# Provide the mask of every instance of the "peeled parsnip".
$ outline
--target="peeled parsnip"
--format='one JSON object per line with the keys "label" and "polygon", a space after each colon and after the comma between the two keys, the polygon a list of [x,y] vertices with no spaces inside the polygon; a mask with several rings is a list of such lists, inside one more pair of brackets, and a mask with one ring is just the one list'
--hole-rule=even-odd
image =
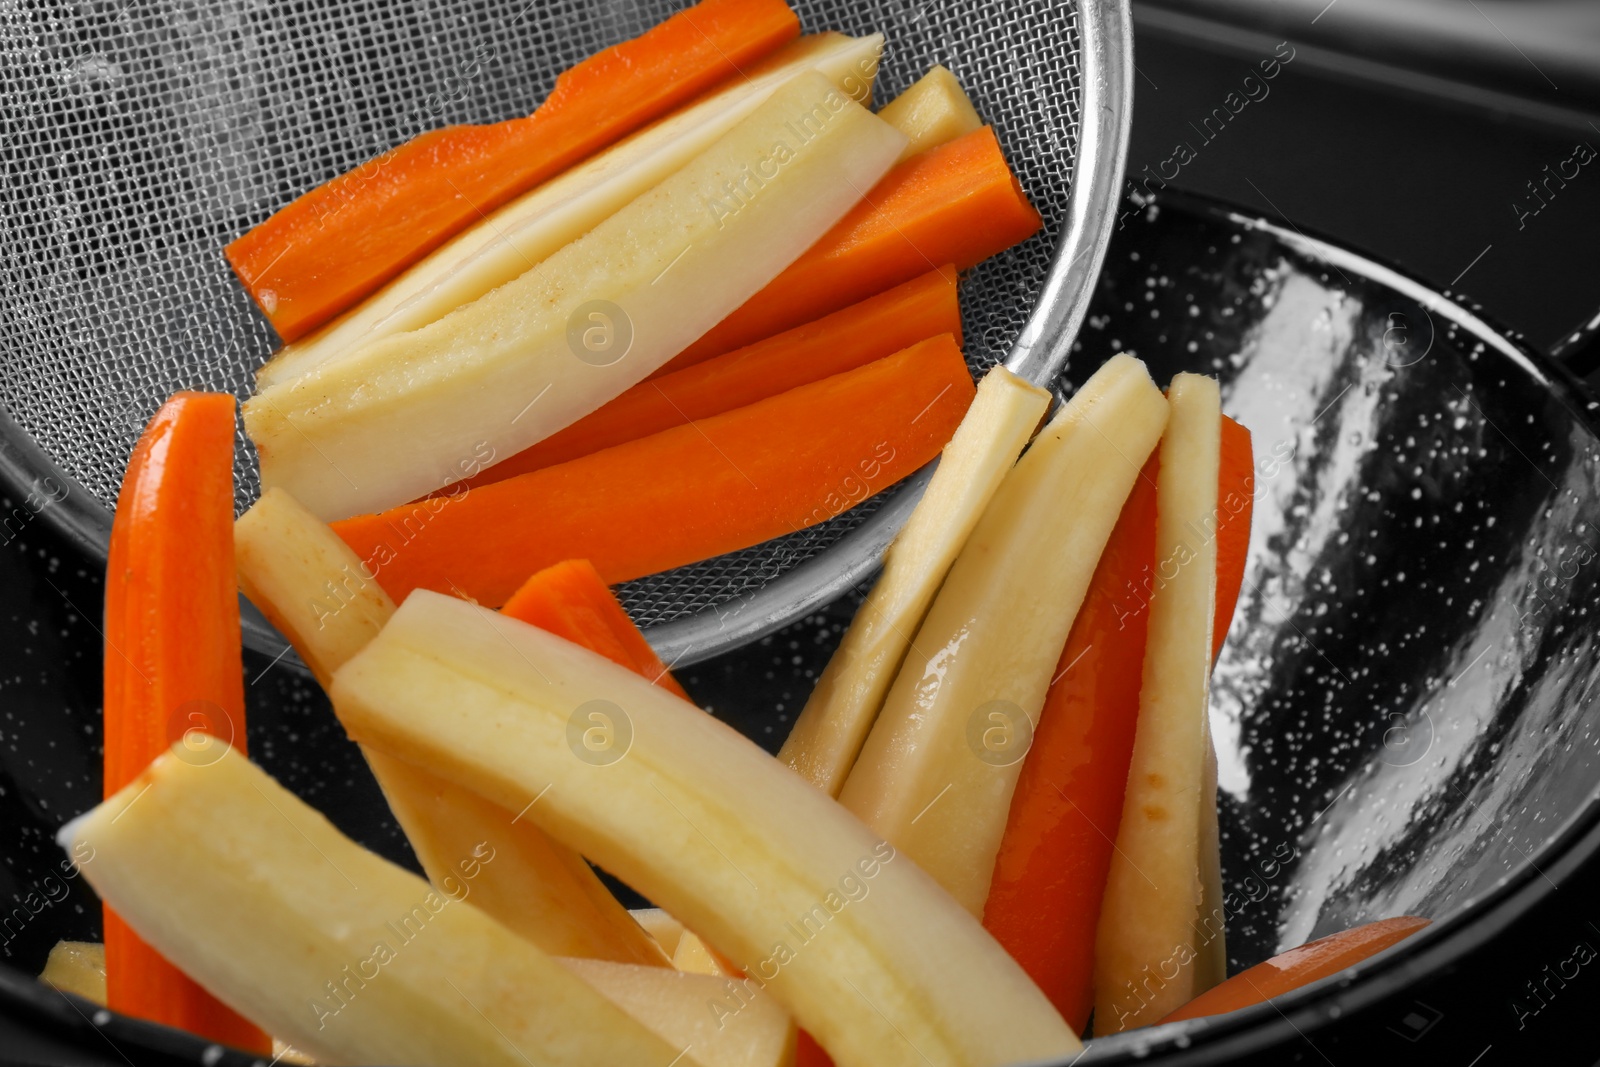
{"label": "peeled parsnip", "polygon": [[920,629],[839,797],[842,804],[924,868],[974,915],[981,917],[1018,774],[1062,647],[1124,502],[1167,422],[1167,403],[1140,361],[1122,354],[1107,362],[1052,419],[1005,478],[954,562]]}
{"label": "peeled parsnip", "polygon": [[235,564],[240,590],[289,641],[319,681],[326,681],[334,671],[377,635],[396,607],[368,568],[329,527],[314,516],[284,489],[268,489],[234,524]]}
{"label": "peeled parsnip", "polygon": [[245,424],[260,453],[262,485],[286,487],[313,513],[329,521],[408,502],[465,476],[465,465],[515,453],[576,420],[650,374],[758,291],[836,222],[894,162],[907,140],[813,71],[795,77],[688,165],[510,283],[420,329],[390,337],[265,391],[245,404]]}
{"label": "peeled parsnip", "polygon": [[45,966],[39,977],[41,981],[59,990],[77,995],[103,1006],[106,1002],[106,968],[104,945],[97,942],[60,941],[51,949]]}
{"label": "peeled parsnip", "polygon": [[1222,879],[1217,798],[1218,776],[1215,747],[1207,714],[1206,718],[1205,765],[1201,785],[1198,839],[1198,857],[1201,886],[1200,909],[1196,924],[1197,952],[1195,987],[1197,991],[1209,990],[1227,979],[1226,912]]}
{"label": "peeled parsnip", "polygon": [[898,97],[880,109],[878,116],[904,133],[911,140],[900,158],[905,159],[980,128],[982,121],[955,76],[941,64],[936,66]]}
{"label": "peeled parsnip", "polygon": [[789,1067],[794,1061],[796,1030],[793,1022],[775,1001],[755,984],[743,979],[584,959],[565,959],[560,962],[677,1049],[684,1049],[706,1067]]}
{"label": "peeled parsnip", "polygon": [[667,970],[672,962],[657,942],[633,918],[578,853],[554,840],[523,814],[500,807],[432,771],[373,751],[364,752],[391,808],[429,878],[440,885],[455,874],[450,864],[468,840],[487,842],[497,855],[497,866],[486,871],[476,888],[475,906],[547,952]]}
{"label": "peeled parsnip", "polygon": [[124,789],[62,829],[59,842],[75,856],[88,882],[145,940],[230,1007],[321,1062],[502,1067],[609,1064],[661,1067],[681,1054],[558,962],[468,904],[474,880],[496,862],[491,852],[468,853],[451,890],[441,890],[345,838],[322,816],[221,741],[199,734],[179,742]]}
{"label": "peeled parsnip", "polygon": [[[525,624],[452,597],[417,590],[376,639],[336,673],[332,690],[336,710],[353,739],[410,763],[422,763],[507,809],[523,808],[553,836],[598,862],[669,911],[762,985],[843,1067],[926,1062],[937,1067],[981,1067],[1071,1056],[1080,1043],[1041,993],[973,917],[840,807],[730,727],[608,660]],[[602,710],[613,726],[606,745],[588,746],[572,731]]]}
{"label": "peeled parsnip", "polygon": [[833,797],[838,795],[901,665],[911,641],[954,559],[1047,411],[1050,394],[997,365],[984,377],[960,426],[943,451],[927,489],[885,557],[883,571],[820,678],[779,753],[779,758]]}
{"label": "peeled parsnip", "polygon": [[[368,761],[426,873],[437,885],[460,876],[455,864],[481,842],[500,857],[478,882],[474,902],[481,909],[548,953],[665,967],[670,960],[657,943],[633,919],[579,855],[553,841],[532,822],[500,808],[434,774],[374,752],[366,752]],[[268,490],[235,524],[235,555],[242,591],[292,643],[322,683],[381,630],[395,607],[363,563],[335,533],[281,489]]]}
{"label": "peeled parsnip", "polygon": [[1156,1022],[1206,990],[1216,975],[1216,964],[1203,961],[1202,924],[1221,921],[1201,914],[1208,881],[1217,877],[1216,786],[1208,719],[1215,595],[1218,468],[1220,452],[1220,400],[1215,379],[1179,373],[1169,388],[1171,418],[1160,452],[1155,582],[1148,608],[1149,627],[1138,718],[1123,810],[1097,928],[1094,985],[1096,1034],[1108,1034]]}
{"label": "peeled parsnip", "polygon": [[691,932],[685,931],[679,940],[673,955],[673,967],[680,971],[703,975],[718,976],[728,973],[715,958],[709,949],[699,937]]}
{"label": "peeled parsnip", "polygon": [[657,908],[632,909],[630,914],[660,945],[669,956],[674,953],[684,931],[681,923],[661,909]]}
{"label": "peeled parsnip", "polygon": [[824,32],[797,40],[717,91],[507,204],[423,259],[359,305],[306,338],[286,345],[256,373],[259,391],[299,377],[366,344],[423,326],[513,280],[690,162],[795,75],[813,69],[861,104],[869,101],[883,43],[881,34],[855,38]]}

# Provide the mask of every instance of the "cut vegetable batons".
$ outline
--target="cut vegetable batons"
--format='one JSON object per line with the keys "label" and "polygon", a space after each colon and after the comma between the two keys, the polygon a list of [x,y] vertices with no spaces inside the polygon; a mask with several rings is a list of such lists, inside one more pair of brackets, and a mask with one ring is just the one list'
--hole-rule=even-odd
{"label": "cut vegetable batons", "polygon": [[1156,534],[1157,581],[1150,594],[1148,638],[1135,739],[1124,804],[1096,935],[1094,1026],[1097,1034],[1108,1034],[1156,1022],[1205,991],[1201,963],[1204,884],[1217,863],[1215,772],[1207,772],[1211,749],[1208,709],[1216,578],[1216,530],[1220,424],[1219,387],[1213,378],[1179,373],[1169,386],[1170,423],[1161,445]]}
{"label": "cut vegetable batons", "polygon": [[[729,726],[601,656],[460,599],[418,589],[407,599],[378,638],[336,673],[332,691],[336,710],[352,738],[408,762],[424,763],[511,811],[528,807],[528,817],[678,917],[781,1004],[844,1067],[916,1062],[977,1067],[1068,1056],[1080,1048],[1077,1038],[1008,954],[928,877],[828,798]],[[572,733],[575,715],[600,702],[625,731],[627,745],[616,758],[594,759]]]}
{"label": "cut vegetable batons", "polygon": [[560,962],[674,1047],[684,1049],[706,1067],[790,1067],[794,1062],[797,1028],[780,1006],[754,982],[717,976],[583,959],[567,959]]}
{"label": "cut vegetable batons", "polygon": [[817,71],[858,103],[869,103],[883,43],[881,34],[855,38],[824,32],[795,41],[727,85],[506,205],[426,257],[366,300],[310,336],[285,346],[256,373],[260,391],[303,375],[323,363],[384,337],[426,326],[524,273],[683,167],[772,95],[784,82],[807,70]]}
{"label": "cut vegetable batons", "polygon": [[659,1067],[681,1054],[553,958],[464,902],[475,879],[465,874],[458,894],[448,894],[342,836],[327,820],[222,741],[196,734],[157,759],[130,785],[63,828],[58,840],[71,854],[93,856],[79,868],[95,890],[148,942],[240,1014],[322,1062],[427,1065],[625,1064]]}
{"label": "cut vegetable batons", "polygon": [[897,128],[911,141],[901,155],[902,160],[943,144],[981,127],[982,122],[970,100],[954,75],[942,65],[935,65],[920,79],[894,100],[879,109],[879,117]]}
{"label": "cut vegetable batons", "polygon": [[[548,953],[666,967],[670,958],[621,905],[579,854],[552,841],[539,827],[423,769],[367,751],[368,762],[429,878],[443,890],[461,883],[461,863],[472,863],[479,848],[496,856],[473,883],[472,903]],[[235,523],[235,557],[242,591],[292,643],[302,658],[325,686],[335,670],[377,635],[394,611],[393,603],[345,543],[283,490],[269,490]]]}
{"label": "cut vegetable batons", "polygon": [[1167,403],[1140,361],[1121,354],[1109,361],[1059,410],[1004,479],[953,563],[919,630],[839,797],[842,804],[932,875],[972,914],[981,917],[1018,774],[1060,652],[1102,552],[1136,478],[1167,423]]}
{"label": "cut vegetable batons", "polygon": [[882,573],[816,685],[778,757],[827,793],[837,797],[906,655],[908,646],[955,558],[1047,411],[1051,395],[1002,367],[994,367],[979,384],[973,402],[941,457],[925,492],[886,555]]}
{"label": "cut vegetable batons", "polygon": [[907,140],[813,70],[792,79],[685,167],[516,279],[427,326],[365,346],[359,352],[260,393],[245,405],[245,423],[259,451],[263,487],[286,487],[312,512],[327,521],[404,504],[474,472],[463,464],[513,454],[569,424],[647,376],[746,301],[836,223],[893,164]]}

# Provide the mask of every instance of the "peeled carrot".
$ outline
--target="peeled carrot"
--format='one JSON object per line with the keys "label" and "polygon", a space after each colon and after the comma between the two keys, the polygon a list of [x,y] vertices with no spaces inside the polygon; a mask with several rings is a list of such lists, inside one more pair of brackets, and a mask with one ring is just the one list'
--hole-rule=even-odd
{"label": "peeled carrot", "polygon": [[[155,414],[134,449],[122,485],[111,534],[105,592],[104,795],[110,797],[138,777],[155,757],[193,729],[220,736],[242,750],[246,743],[240,629],[233,551],[233,493],[234,397],[224,394],[178,393]],[[107,1000],[113,1010],[188,1030],[213,1041],[261,1053],[271,1053],[270,1039],[171,965],[108,908],[104,912]]]}
{"label": "peeled carrot", "polygon": [[[1118,827],[1134,740],[1147,635],[1149,596],[1158,571],[1155,555],[1156,485],[1159,475],[1158,455],[1152,455],[1124,506],[1066,642],[1015,792],[984,912],[984,924],[1026,970],[1077,1032],[1083,1033],[1093,1004],[1093,952],[1101,902]],[[1248,431],[1224,417],[1219,482],[1216,645],[1226,634],[1244,565],[1250,515],[1247,505],[1235,511],[1219,505],[1231,496],[1251,500],[1253,470]]]}
{"label": "peeled carrot", "polygon": [[638,37],[602,51],[563,73],[546,101],[530,116],[489,125],[461,125],[430,131],[305,194],[226,247],[227,259],[284,341],[292,341],[344,311],[467,226],[518,195],[678,106],[799,34],[799,21],[783,0],[702,0]]}
{"label": "peeled carrot", "polygon": [[501,609],[502,613],[540,628],[597,653],[687,700],[688,696],[588,560],[575,558],[541,570],[530,577]]}
{"label": "peeled carrot", "polygon": [[801,1028],[797,1033],[794,1067],[834,1067],[833,1061],[811,1035]]}
{"label": "peeled carrot", "polygon": [[1242,587],[1247,559],[1255,489],[1252,438],[1249,430],[1232,419],[1225,416],[1222,420],[1218,500],[1217,553],[1218,567],[1213,657],[1219,654],[1226,637]]}
{"label": "peeled carrot", "polygon": [[1162,1019],[1162,1023],[1222,1014],[1263,1002],[1344,970],[1390,947],[1430,924],[1427,918],[1404,916],[1374,922],[1324,937],[1287,951],[1242,972],[1214,987]]}
{"label": "peeled carrot", "polygon": [[483,471],[466,483],[475,487],[577,458],[607,447],[738,408],[893,354],[924,339],[948,333],[960,340],[961,324],[954,268],[946,267],[926,274],[831,315],[669,375],[634,386],[598,410],[539,443]]}
{"label": "peeled carrot", "polygon": [[963,271],[1035,234],[1043,223],[1008,167],[992,129],[986,126],[904,162],[889,172],[845,218],[759,293],[656,373],[674,371],[820,317],[948,262]]}
{"label": "peeled carrot", "polygon": [[896,482],[936,456],[959,424],[975,390],[955,339],[945,334],[861,367],[713,417],[490,485],[336,523],[333,528],[362,558],[396,602],[418,587],[459,594],[492,605],[504,604],[527,574],[569,558],[589,558],[605,582],[614,584],[752,545],[827,519]]}

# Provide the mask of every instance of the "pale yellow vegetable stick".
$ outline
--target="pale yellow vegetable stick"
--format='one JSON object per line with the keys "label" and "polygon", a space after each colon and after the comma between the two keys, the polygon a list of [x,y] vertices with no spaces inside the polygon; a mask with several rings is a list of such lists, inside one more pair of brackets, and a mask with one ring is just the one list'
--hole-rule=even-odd
{"label": "pale yellow vegetable stick", "polygon": [[1171,422],[1161,445],[1156,548],[1158,574],[1176,573],[1150,592],[1149,631],[1137,726],[1125,800],[1097,930],[1095,966],[1095,1032],[1109,1034],[1155,1022],[1205,990],[1199,978],[1197,936],[1206,867],[1215,862],[1200,855],[1207,809],[1215,810],[1215,787],[1206,788],[1209,730],[1207,725],[1216,567],[1215,538],[1220,431],[1219,391],[1215,380],[1192,374],[1175,375],[1169,390]]}
{"label": "pale yellow vegetable stick", "polygon": [[[497,861],[476,884],[474,904],[549,953],[666,966],[669,958],[621,905],[580,856],[550,840],[536,825],[422,769],[367,751],[368,761],[428,877],[441,887],[460,882],[460,867],[480,845],[496,853]],[[324,685],[335,670],[369,642],[393,614],[394,605],[356,554],[324,524],[281,489],[271,489],[237,521],[235,529],[235,554],[241,589],[293,645]]]}
{"label": "pale yellow vegetable stick", "polygon": [[724,977],[584,959],[563,959],[563,964],[674,1047],[684,1049],[706,1067],[787,1067],[794,1062],[796,1030],[792,1020],[772,998],[753,984]]}
{"label": "pale yellow vegetable stick", "polygon": [[838,795],[903,661],[909,645],[948,570],[1007,472],[1011,469],[1048,408],[1050,394],[998,366],[985,375],[960,426],[942,452],[932,479],[906,524],[886,554],[883,571],[817,683],[779,753],[779,758],[833,797]]}
{"label": "pale yellow vegetable stick", "polygon": [[[446,896],[418,877],[360,847],[224,742],[202,736],[179,742],[124,789],[62,829],[59,840],[73,855],[93,855],[79,868],[96,891],[142,938],[230,1007],[321,1062],[410,1065],[460,1064],[505,1067],[608,1064],[661,1067],[681,1054],[555,960],[468,904],[473,875],[465,874],[460,897]],[[494,864],[481,859],[480,875]]]}
{"label": "pale yellow vegetable stick", "polygon": [[728,973],[717,960],[702,940],[690,931],[684,931],[677,944],[672,963],[675,969],[689,973],[713,976],[724,976]]}
{"label": "pale yellow vegetable stick", "polygon": [[980,127],[983,123],[955,76],[941,64],[936,66],[893,101],[881,108],[878,116],[904,133],[911,140],[901,156],[902,160],[954,139]]}
{"label": "pale yellow vegetable stick", "polygon": [[1106,363],[1054,417],[1005,477],[950,568],[839,797],[842,804],[923,867],[975,916],[981,916],[1018,774],[1066,636],[1126,498],[1167,422],[1167,404],[1141,362],[1123,354]]}
{"label": "pale yellow vegetable stick", "polygon": [[630,914],[660,945],[669,956],[674,954],[679,941],[684,932],[682,924],[663,910],[658,908],[632,909]]}
{"label": "pale yellow vegetable stick", "polygon": [[404,503],[463,478],[475,465],[512,455],[590,412],[656,370],[768,283],[848,211],[895,161],[906,139],[814,71],[793,78],[692,162],[514,280],[421,329],[385,338],[296,379],[265,390],[244,405],[244,422],[259,451],[262,486],[287,488],[317,516],[331,521]]}
{"label": "pale yellow vegetable stick", "polygon": [[744,118],[785,81],[807,70],[816,70],[859,103],[869,102],[883,42],[881,34],[855,38],[824,32],[797,40],[726,86],[512,201],[423,259],[359,305],[306,338],[286,345],[256,373],[258,391],[290,380],[373,341],[424,326],[516,278],[678,170]]}
{"label": "pale yellow vegetable stick", "polygon": [[366,564],[324,523],[315,517],[284,489],[268,489],[235,523],[234,538],[236,571],[241,591],[291,644],[319,681],[326,683],[336,669],[374,638],[393,613],[395,605]]}
{"label": "pale yellow vegetable stick", "polygon": [[1206,730],[1205,766],[1200,798],[1199,855],[1202,894],[1198,920],[1195,925],[1197,940],[1196,993],[1209,989],[1227,979],[1226,916],[1222,881],[1217,798],[1217,761],[1208,720]]}
{"label": "pale yellow vegetable stick", "polygon": [[66,941],[62,940],[52,947],[45,966],[39,977],[41,981],[61,991],[76,994],[103,1006],[106,1001],[106,977],[104,945],[99,943]]}
{"label": "pale yellow vegetable stick", "polygon": [[579,854],[552,839],[524,814],[507,810],[430,771],[374,751],[364,752],[397,820],[431,881],[445,888],[459,881],[463,851],[487,847],[498,858],[474,887],[473,905],[548,952],[668,969],[671,962],[664,950],[632,917]]}
{"label": "pale yellow vegetable stick", "polygon": [[[669,911],[763,986],[844,1067],[925,1062],[936,1067],[981,1067],[1071,1056],[1080,1043],[1042,994],[982,927],[931,880],[837,805],[732,728],[610,661],[535,628],[461,600],[419,590],[410,595],[378,638],[337,672],[332,689],[336,709],[352,738],[411,763],[422,763],[508,809],[523,808],[553,836],[598,862]],[[599,708],[616,724],[612,745],[599,752],[584,745],[581,730]]]}

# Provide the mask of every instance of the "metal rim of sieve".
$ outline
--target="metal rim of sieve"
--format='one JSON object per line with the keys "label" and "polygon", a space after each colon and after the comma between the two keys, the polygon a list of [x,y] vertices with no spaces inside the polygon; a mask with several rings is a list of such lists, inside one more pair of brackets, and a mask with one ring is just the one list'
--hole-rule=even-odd
{"label": "metal rim of sieve", "polygon": [[[1017,374],[1048,387],[1061,371],[1085,315],[1116,218],[1115,206],[1123,179],[1132,102],[1132,29],[1128,0],[1077,0],[1059,16],[1072,21],[1076,34],[1078,109],[1070,117],[1077,134],[1067,172],[1069,190],[1060,215],[1061,240],[1030,315],[1004,361]],[[759,638],[815,610],[870,577],[926,486],[934,465],[930,464],[894,489],[851,510],[867,516],[830,544],[755,588],[675,618],[647,626],[647,636],[668,663],[693,664]],[[91,558],[105,559],[112,517],[109,507],[50,454],[4,405],[0,403],[0,474],[29,499],[50,502],[34,509]],[[245,645],[280,657],[288,651],[283,638],[242,598]]]}
{"label": "metal rim of sieve", "polygon": [[[1079,115],[1080,134],[1061,240],[1033,313],[1004,363],[1019,376],[1049,388],[1062,371],[1085,316],[1117,218],[1115,207],[1124,177],[1133,99],[1132,19],[1127,0],[1080,0],[1078,15],[1081,103]],[[872,576],[891,542],[909,517],[933,473],[937,460],[915,473],[879,509],[828,549],[752,592],[688,616],[648,628],[645,635],[665,662],[676,665],[692,664],[756,640],[820,608]]]}

